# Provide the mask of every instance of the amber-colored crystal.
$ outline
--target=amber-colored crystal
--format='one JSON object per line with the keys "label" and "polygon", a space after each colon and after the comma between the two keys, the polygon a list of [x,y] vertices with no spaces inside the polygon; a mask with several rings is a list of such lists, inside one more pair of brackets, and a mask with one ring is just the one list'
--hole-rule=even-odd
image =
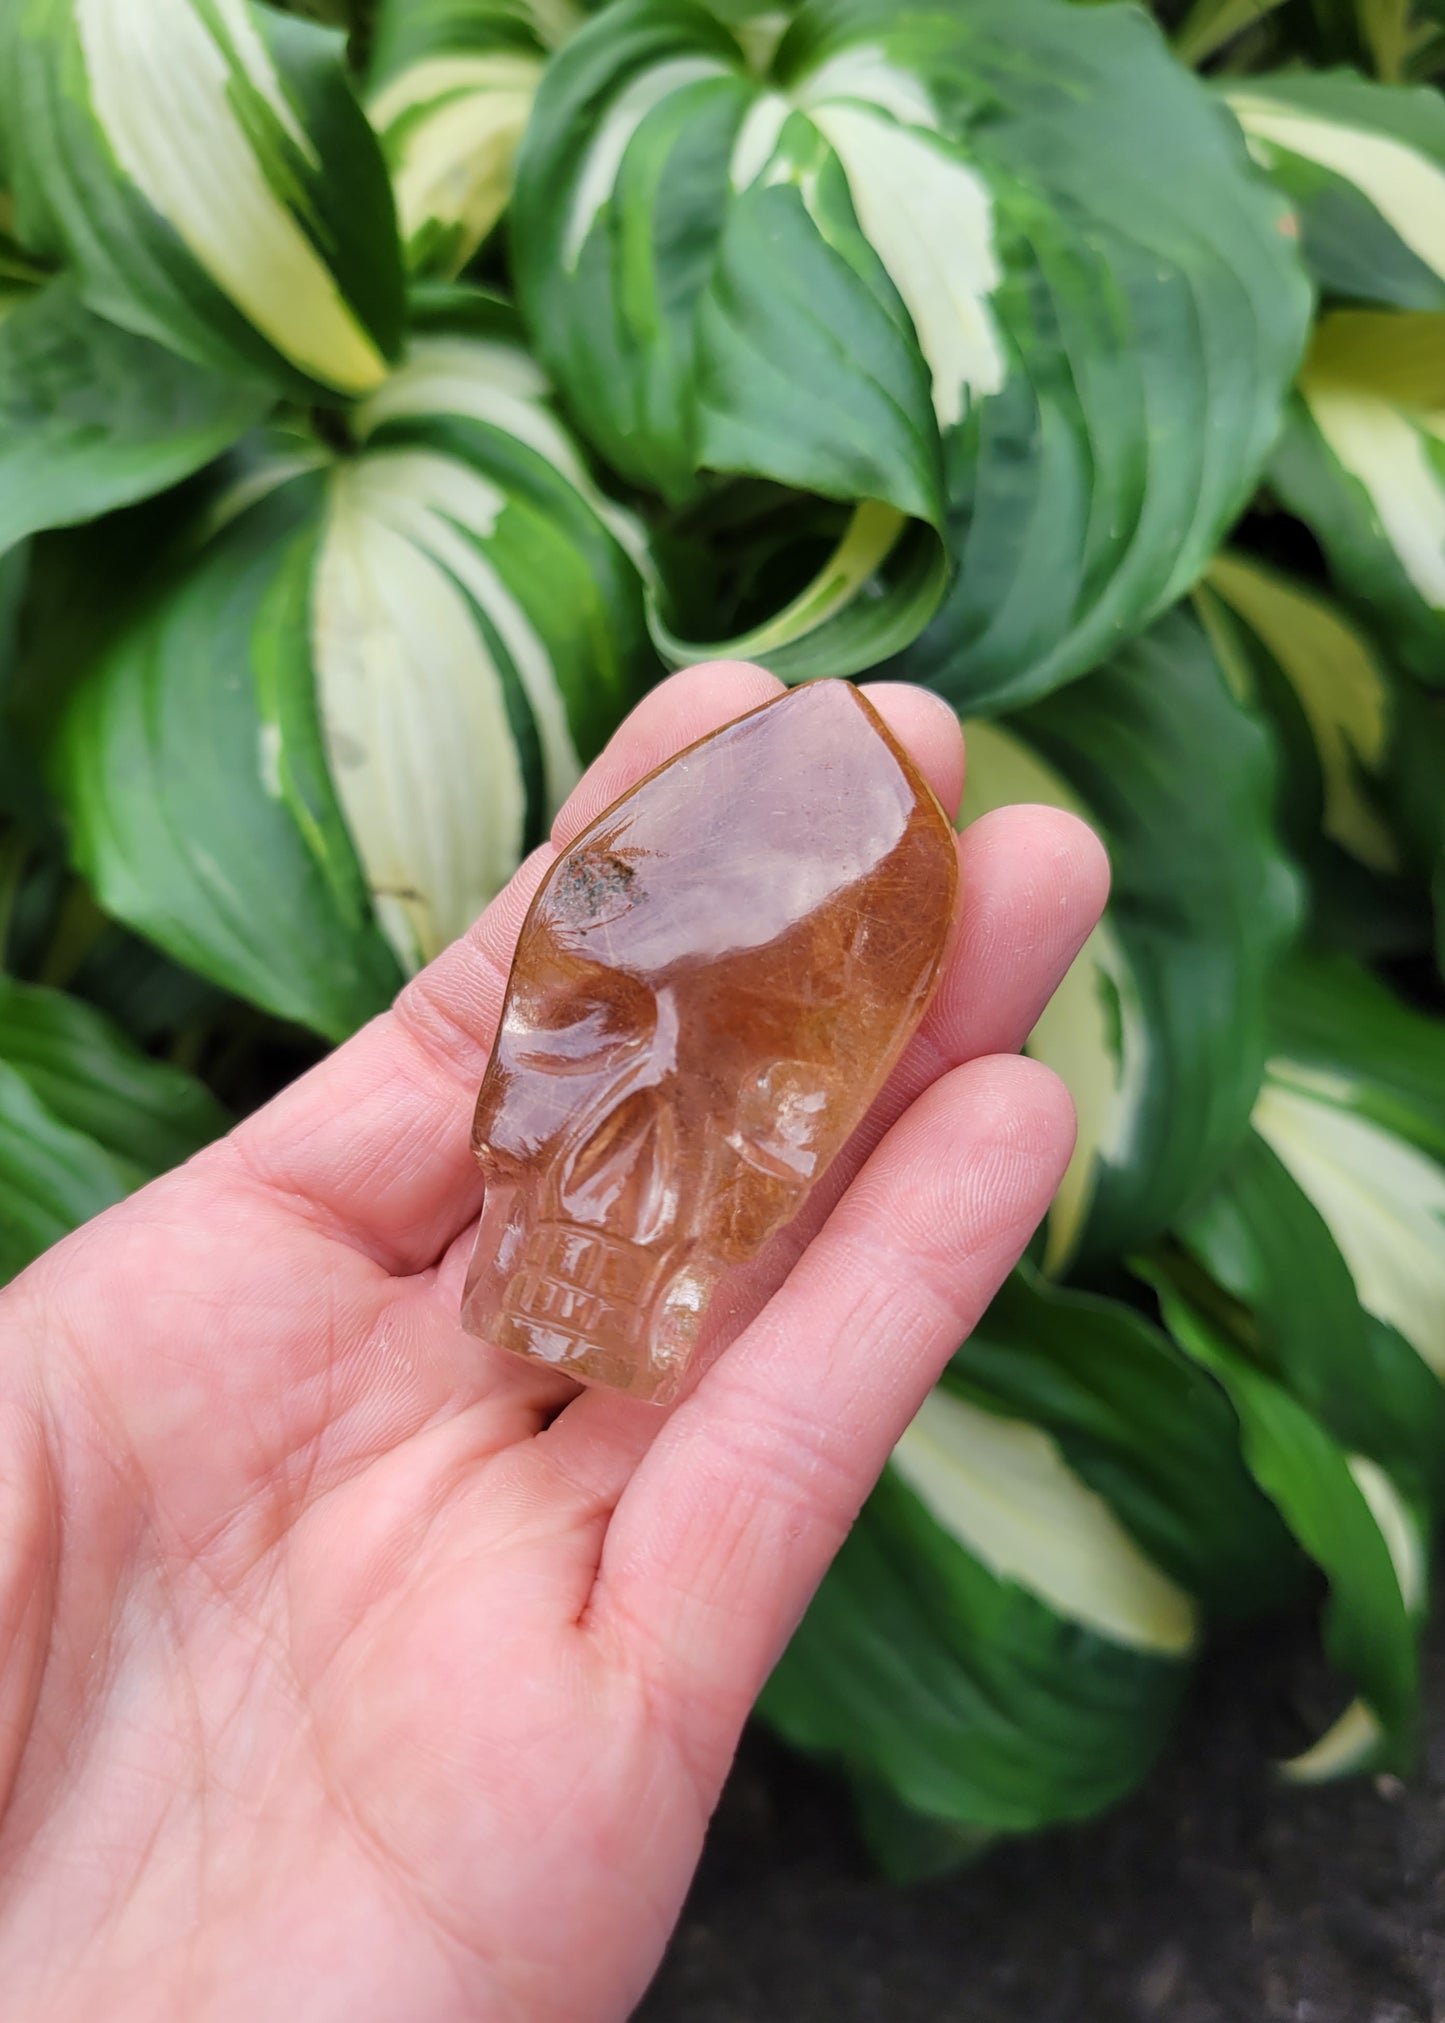
{"label": "amber-colored crystal", "polygon": [[659,1403],[674,1395],[717,1281],[793,1217],[861,1119],[918,1022],[939,971],[957,886],[953,832],[932,793],[868,702],[846,682],[824,681],[793,690],[687,749],[625,794],[581,834],[540,887],[519,937],[499,1030],[477,1103],[472,1143],[487,1177],[485,1207],[464,1298],[463,1324],[477,1336],[587,1380]]}

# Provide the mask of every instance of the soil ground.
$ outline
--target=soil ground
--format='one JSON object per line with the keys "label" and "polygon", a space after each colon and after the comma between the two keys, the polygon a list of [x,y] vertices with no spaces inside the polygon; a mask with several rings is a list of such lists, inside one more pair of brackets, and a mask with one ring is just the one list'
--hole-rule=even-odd
{"label": "soil ground", "polygon": [[1445,1629],[1438,1618],[1426,1661],[1430,1703],[1439,1717],[1413,1780],[1375,1779],[1300,1792],[1271,1775],[1271,1759],[1297,1748],[1337,1706],[1299,1627],[1246,1636],[1207,1660],[1171,1750],[1136,1798],[1099,1823],[996,1849],[973,1868],[945,1880],[899,1890],[877,1880],[853,1832],[845,1799],[826,1772],[796,1760],[761,1733],[749,1734],[716,1818],[695,1888],[663,1968],[635,2023],[1165,2023],[1445,2023]]}

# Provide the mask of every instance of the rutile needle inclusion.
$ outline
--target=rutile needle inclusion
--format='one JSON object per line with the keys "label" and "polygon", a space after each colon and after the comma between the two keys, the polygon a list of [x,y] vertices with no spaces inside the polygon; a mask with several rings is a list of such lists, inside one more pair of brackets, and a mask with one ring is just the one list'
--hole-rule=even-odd
{"label": "rutile needle inclusion", "polygon": [[675,1395],[718,1280],[793,1218],[869,1107],[922,1015],[942,962],[957,881],[953,833],[933,794],[870,704],[847,682],[828,680],[795,689],[695,744],[641,781],[592,822],[551,869],[521,929],[497,1037],[477,1101],[472,1144],[486,1176],[486,1203],[463,1300],[463,1323],[472,1334],[584,1380],[660,1404]]}

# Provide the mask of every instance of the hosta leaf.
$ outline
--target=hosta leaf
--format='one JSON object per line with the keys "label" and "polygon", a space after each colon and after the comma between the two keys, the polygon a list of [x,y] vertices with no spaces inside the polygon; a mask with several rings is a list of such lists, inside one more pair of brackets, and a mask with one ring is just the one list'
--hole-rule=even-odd
{"label": "hosta leaf", "polygon": [[1011,1833],[1089,1816],[1124,1794],[1144,1773],[1162,1741],[1185,1680],[1198,1629],[1192,1604],[1148,1559],[1102,1501],[1065,1464],[1054,1441],[1034,1427],[980,1410],[962,1398],[940,1390],[929,1399],[846,1541],[762,1697],[761,1711],[791,1742],[837,1760],[854,1778],[886,1786],[894,1797],[939,1822],[980,1832]]}
{"label": "hosta leaf", "polygon": [[1359,1689],[1360,1698],[1309,1751],[1285,1768],[1304,1782],[1352,1770],[1408,1769],[1415,1749],[1419,1695],[1418,1633],[1428,1593],[1427,1543],[1421,1519],[1382,1467],[1342,1445],[1280,1384],[1253,1365],[1233,1342],[1160,1278],[1159,1287],[1165,1317],[1177,1340],[1224,1384],[1239,1416],[1246,1462],[1330,1587],[1322,1623],[1324,1646],[1334,1666]]}
{"label": "hosta leaf", "polygon": [[203,1087],[178,1068],[149,1059],[133,1047],[100,1013],[65,994],[0,978],[0,1281],[10,1277],[61,1236],[162,1170],[183,1160],[227,1128],[228,1116]]}
{"label": "hosta leaf", "polygon": [[272,493],[227,528],[158,591],[82,679],[60,722],[54,753],[53,779],[69,820],[73,854],[107,911],[157,942],[170,956],[274,1012],[339,1038],[387,1003],[401,977],[377,926],[327,778],[313,769],[311,820],[297,821],[281,789],[275,723],[282,710],[262,702],[261,674],[286,695],[295,742],[303,742],[293,718],[314,710],[307,639],[309,594],[324,480],[314,475]]}
{"label": "hosta leaf", "polygon": [[1445,774],[1445,723],[1360,626],[1318,589],[1240,554],[1217,556],[1197,597],[1199,610],[1221,663],[1240,697],[1267,711],[1276,726],[1282,758],[1281,823],[1292,850],[1313,875],[1316,919],[1325,931],[1367,939],[1392,917],[1381,892],[1399,888],[1403,908],[1445,857],[1445,802],[1438,783]]}
{"label": "hosta leaf", "polygon": [[[1383,1465],[1413,1503],[1438,1498],[1445,1469],[1445,1061],[1445,1028],[1397,1003],[1368,973],[1339,958],[1295,957],[1280,975],[1276,996],[1276,1045],[1254,1113],[1254,1130],[1215,1190],[1182,1216],[1177,1232],[1190,1255],[1227,1297],[1223,1317],[1251,1357],[1349,1451]],[[1179,1279],[1198,1305],[1200,1288]]]}
{"label": "hosta leaf", "polygon": [[1053,1287],[1022,1265],[1011,1277],[946,1371],[944,1384],[996,1412],[1027,1421],[1048,1435],[1073,1473],[1101,1497],[1154,1563],[1219,1617],[1242,1616],[1277,1602],[1297,1585],[1298,1563],[1277,1520],[1241,1467],[1234,1414],[1218,1389],[1145,1316],[1119,1301]]}
{"label": "hosta leaf", "polygon": [[1284,503],[1318,535],[1340,588],[1360,604],[1413,673],[1431,683],[1445,682],[1445,313],[1340,311],[1327,315],[1317,330],[1283,437],[1271,463],[1270,480]]}
{"label": "hosta leaf", "polygon": [[358,394],[380,383],[399,343],[402,311],[401,270],[391,193],[378,143],[349,89],[340,34],[246,0],[15,0],[0,15],[0,125],[6,126],[17,235],[27,247],[68,261],[90,308],[204,365],[256,378]]}
{"label": "hosta leaf", "polygon": [[89,519],[169,486],[211,460],[260,418],[266,400],[262,392],[197,366],[98,317],[86,308],[72,279],[57,279],[0,307],[0,551],[37,529]]}
{"label": "hosta leaf", "polygon": [[1277,974],[1272,991],[1273,1055],[1297,1081],[1306,1076],[1331,1087],[1361,1115],[1389,1129],[1445,1165],[1445,1037],[1439,1021],[1407,1006],[1365,969],[1345,959],[1296,952]]}
{"label": "hosta leaf", "polygon": [[417,270],[454,274],[465,266],[499,218],[510,196],[514,160],[551,41],[560,41],[581,16],[562,0],[387,0],[377,10],[368,85],[368,107],[391,168],[402,237],[409,264]]}
{"label": "hosta leaf", "polygon": [[[1276,1046],[1254,1115],[1254,1127],[1318,1211],[1348,1267],[1359,1301],[1369,1315],[1402,1335],[1421,1360],[1445,1383],[1445,1027],[1409,1010],[1349,964],[1313,961],[1294,966]],[[1325,1019],[1339,1022],[1335,1032],[1319,1031]]]}
{"label": "hosta leaf", "polygon": [[[1445,749],[1430,712],[1414,707],[1414,697],[1367,635],[1317,589],[1243,555],[1225,553],[1212,562],[1201,601],[1212,641],[1238,693],[1274,715],[1299,764],[1294,783],[1300,804],[1291,839],[1299,849],[1312,825],[1361,864],[1385,874],[1401,868],[1402,843],[1390,821],[1397,808],[1408,820],[1433,797],[1409,778],[1417,771],[1437,781]],[[1217,625],[1218,601],[1247,629],[1253,653],[1239,653],[1236,635]],[[1300,728],[1307,734],[1303,747],[1290,733]],[[1297,779],[1306,765],[1313,778]]]}
{"label": "hosta leaf", "polygon": [[260,463],[215,515],[216,528],[83,679],[57,733],[57,775],[81,864],[110,910],[195,969],[277,1013],[339,1036],[386,1002],[401,977],[462,932],[508,876],[633,698],[646,665],[639,577],[617,535],[634,538],[630,524],[595,491],[502,307],[468,295],[429,304],[407,361],[354,417],[357,452],[332,458],[318,448]]}
{"label": "hosta leaf", "polygon": [[26,1080],[0,1059],[0,1282],[8,1280],[74,1227],[122,1199],[140,1179],[136,1171],[86,1135],[63,1124],[32,1092]]}
{"label": "hosta leaf", "polygon": [[145,1056],[97,1009],[63,992],[0,976],[0,1058],[23,1077],[32,1091],[61,1122],[85,1133],[112,1154],[150,1176],[178,1164],[230,1127],[231,1118],[201,1083],[177,1067]]}
{"label": "hosta leaf", "polygon": [[1273,832],[1271,752],[1262,725],[1233,698],[1199,625],[1174,612],[1087,679],[998,721],[967,724],[970,764],[964,818],[1016,801],[1046,802],[1079,813],[1099,830],[1112,855],[1114,888],[1105,914],[1029,1040],[1029,1051],[1053,1066],[1071,1089],[1079,1116],[1079,1145],[1049,1217],[1045,1262],[1055,1272],[1077,1253],[1098,1257],[1150,1239],[1219,1170],[1246,1128],[1267,1052],[1267,986],[1295,916],[1295,884]]}
{"label": "hosta leaf", "polygon": [[1289,197],[1299,217],[1305,261],[1327,295],[1418,310],[1445,309],[1445,102],[1434,88],[1404,89],[1371,82],[1347,70],[1327,74],[1291,73],[1235,81],[1226,94],[1256,158]]}
{"label": "hosta leaf", "polygon": [[1256,29],[1282,4],[1282,0],[1194,0],[1172,36],[1171,45],[1179,60],[1197,67],[1243,34]]}
{"label": "hosta leaf", "polygon": [[[587,431],[617,469],[671,497],[687,496],[700,469],[747,472],[848,501],[870,499],[923,519],[942,516],[941,467],[929,374],[896,284],[861,230],[841,159],[805,115],[792,121],[792,140],[817,157],[805,167],[775,153],[764,130],[769,101],[746,73],[739,44],[709,11],[683,0],[625,0],[589,24],[551,64],[519,167],[516,213],[517,268],[523,303],[541,351]],[[935,146],[898,130],[900,143],[971,191],[966,228],[982,232],[981,276],[990,273],[987,193]],[[945,395],[951,406],[965,399],[963,371]],[[846,433],[836,426],[841,410],[853,417]]]}
{"label": "hosta leaf", "polygon": [[[1439,1376],[1400,1332],[1365,1311],[1332,1230],[1300,1179],[1263,1134],[1252,1130],[1215,1187],[1179,1217],[1175,1233],[1193,1258],[1238,1306],[1237,1323],[1247,1337],[1252,1356],[1349,1449],[1369,1455],[1418,1492],[1436,1493],[1445,1481],[1445,1393]],[[1290,1133],[1273,1080],[1267,1078],[1257,1109],[1263,1123],[1276,1140]],[[1339,1153],[1347,1157],[1351,1148],[1341,1140]]]}
{"label": "hosta leaf", "polygon": [[[515,216],[519,288],[538,344],[584,429],[619,470],[677,503],[697,499],[701,474],[746,475],[897,517],[890,534],[945,525],[958,580],[909,665],[971,705],[1036,694],[1080,672],[1189,585],[1258,474],[1304,334],[1308,289],[1280,229],[1283,207],[1252,174],[1229,118],[1170,56],[1150,23],[1124,9],[1082,10],[1055,0],[990,0],[965,8],[939,1],[903,12],[879,0],[805,0],[759,76],[727,29],[692,0],[621,0],[588,25],[548,67],[519,161]],[[848,571],[825,560],[790,615],[772,663],[789,675],[816,671],[784,657],[837,620],[827,593]],[[920,562],[899,593],[891,644],[923,621]],[[839,539],[856,559],[861,531],[849,521]],[[878,594],[861,570],[848,599]]]}
{"label": "hosta leaf", "polygon": [[895,1883],[912,1883],[945,1874],[980,1856],[996,1838],[987,1829],[965,1826],[921,1812],[903,1802],[882,1778],[863,1773],[849,1778],[859,1832],[882,1875]]}

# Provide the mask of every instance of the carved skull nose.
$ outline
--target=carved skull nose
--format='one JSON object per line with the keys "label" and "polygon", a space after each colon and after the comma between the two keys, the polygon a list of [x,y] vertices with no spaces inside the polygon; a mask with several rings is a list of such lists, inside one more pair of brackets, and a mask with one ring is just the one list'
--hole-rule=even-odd
{"label": "carved skull nose", "polygon": [[567,1220],[602,1228],[635,1244],[649,1244],[669,1228],[676,1217],[680,1187],[678,1132],[673,1110],[659,1089],[647,1088],[634,1091],[617,1104],[563,1165],[560,1172],[559,1205]]}

